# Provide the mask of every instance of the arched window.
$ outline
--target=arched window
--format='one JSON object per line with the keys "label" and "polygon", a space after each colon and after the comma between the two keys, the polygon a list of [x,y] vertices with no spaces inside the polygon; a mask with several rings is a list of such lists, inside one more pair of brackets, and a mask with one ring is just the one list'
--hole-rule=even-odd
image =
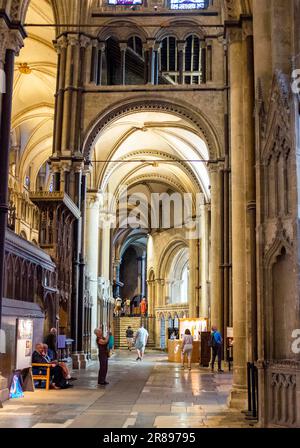
{"label": "arched window", "polygon": [[121,53],[120,49],[119,44],[115,39],[111,37],[106,42],[106,48],[107,70],[107,85],[118,85],[122,84],[121,63]]}
{"label": "arched window", "polygon": [[133,36],[129,38],[128,43],[128,48],[132,50],[133,50],[133,52],[142,57],[143,57],[143,44],[141,38],[137,36]]}
{"label": "arched window", "polygon": [[164,38],[162,42],[160,56],[161,54],[161,59],[160,63],[161,69],[161,74],[165,82],[174,84],[178,83],[178,57],[177,40],[174,36],[169,36]]}
{"label": "arched window", "polygon": [[206,55],[205,42],[193,34],[186,39],[185,58],[184,84],[200,84],[206,82]]}

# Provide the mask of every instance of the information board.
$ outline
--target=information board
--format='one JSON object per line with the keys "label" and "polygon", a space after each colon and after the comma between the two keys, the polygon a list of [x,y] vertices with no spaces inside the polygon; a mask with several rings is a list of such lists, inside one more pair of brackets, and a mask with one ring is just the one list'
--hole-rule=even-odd
{"label": "information board", "polygon": [[17,327],[16,350],[16,370],[20,370],[31,367],[32,348],[33,340],[33,321],[30,319],[17,319]]}

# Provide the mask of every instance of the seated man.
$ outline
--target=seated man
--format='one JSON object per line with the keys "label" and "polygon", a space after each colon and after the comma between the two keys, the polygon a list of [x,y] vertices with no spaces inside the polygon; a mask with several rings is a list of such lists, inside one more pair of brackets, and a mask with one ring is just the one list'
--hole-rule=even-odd
{"label": "seated man", "polygon": [[[52,388],[57,389],[63,389],[73,387],[72,385],[68,384],[67,380],[64,377],[62,368],[54,362],[49,362],[45,359],[44,352],[44,348],[42,343],[37,343],[35,349],[32,355],[32,363],[43,364],[50,364],[51,366],[50,375],[53,379],[52,384]],[[42,367],[33,367],[33,374],[38,374]]]}
{"label": "seated man", "polygon": [[49,349],[47,344],[43,344],[43,354],[46,361],[46,362],[50,363],[50,362],[54,364],[59,365],[62,369],[64,377],[66,380],[73,381],[77,379],[77,378],[71,376],[70,373],[69,369],[66,363],[64,362],[60,362],[53,358],[53,351]]}

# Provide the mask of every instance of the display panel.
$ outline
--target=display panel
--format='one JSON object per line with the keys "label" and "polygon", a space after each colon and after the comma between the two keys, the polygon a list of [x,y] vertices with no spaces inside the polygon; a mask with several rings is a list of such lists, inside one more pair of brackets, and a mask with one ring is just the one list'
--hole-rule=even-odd
{"label": "display panel", "polygon": [[209,1],[207,0],[170,0],[170,8],[173,9],[204,9],[208,7],[209,5]]}
{"label": "display panel", "polygon": [[186,318],[188,319],[180,319],[180,329],[179,331],[180,339],[183,339],[184,334],[186,329],[189,329],[193,337],[194,341],[198,341],[199,339],[200,334],[199,333],[207,331],[207,319],[205,318],[200,318],[190,319]]}
{"label": "display panel", "polygon": [[31,366],[32,345],[33,335],[33,321],[29,319],[17,319],[17,330],[16,353],[16,370],[21,370],[27,368]]}
{"label": "display panel", "polygon": [[108,0],[108,4],[111,5],[129,5],[140,5],[144,2],[141,0]]}

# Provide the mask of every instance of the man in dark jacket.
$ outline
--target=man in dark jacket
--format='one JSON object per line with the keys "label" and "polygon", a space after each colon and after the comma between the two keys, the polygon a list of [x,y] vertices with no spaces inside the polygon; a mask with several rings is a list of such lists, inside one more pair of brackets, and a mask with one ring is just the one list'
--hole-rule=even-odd
{"label": "man in dark jacket", "polygon": [[129,350],[131,351],[132,349],[133,343],[134,333],[130,325],[126,331],[126,337],[128,349]]}
{"label": "man in dark jacket", "polygon": [[46,337],[44,343],[48,345],[48,348],[51,354],[52,359],[57,359],[57,332],[56,328],[51,328],[50,332]]}

